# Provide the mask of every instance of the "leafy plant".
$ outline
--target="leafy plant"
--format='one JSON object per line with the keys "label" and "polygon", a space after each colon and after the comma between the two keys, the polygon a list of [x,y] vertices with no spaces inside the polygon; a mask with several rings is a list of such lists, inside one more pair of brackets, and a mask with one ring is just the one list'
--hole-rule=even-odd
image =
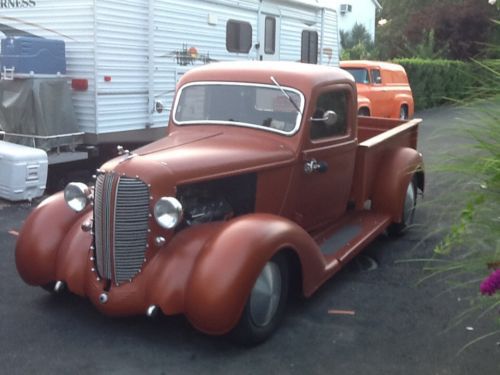
{"label": "leafy plant", "polygon": [[[452,288],[459,288],[469,292],[472,307],[459,316],[460,320],[473,313],[480,318],[491,314],[500,325],[500,132],[500,61],[475,61],[472,70],[476,78],[468,92],[467,101],[461,102],[467,107],[471,102],[475,108],[464,117],[464,125],[457,133],[464,142],[462,147],[455,147],[455,153],[447,152],[440,156],[442,160],[436,169],[441,177],[452,174],[454,183],[446,181],[448,191],[453,191],[452,197],[448,197],[450,209],[447,213],[448,218],[455,216],[454,223],[435,249],[436,257],[427,268],[431,278],[442,276],[452,283]],[[500,333],[500,330],[494,330],[482,338]],[[465,345],[463,350],[481,339],[479,338]],[[477,99],[483,97],[487,99]]]}

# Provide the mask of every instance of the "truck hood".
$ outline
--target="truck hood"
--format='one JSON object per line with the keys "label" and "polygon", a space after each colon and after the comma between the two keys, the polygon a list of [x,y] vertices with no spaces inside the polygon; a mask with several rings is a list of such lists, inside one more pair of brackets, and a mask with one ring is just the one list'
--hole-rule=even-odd
{"label": "truck hood", "polygon": [[102,170],[112,170],[120,174],[139,177],[146,181],[156,180],[155,175],[162,174],[162,170],[167,170],[177,184],[185,182],[232,174],[240,172],[249,172],[268,167],[285,164],[294,161],[294,152],[286,143],[278,141],[281,135],[269,134],[263,131],[233,127],[209,129],[205,129],[201,126],[192,126],[192,129],[184,129],[172,132],[166,137],[134,151],[130,154],[121,156],[110,161],[103,166]]}

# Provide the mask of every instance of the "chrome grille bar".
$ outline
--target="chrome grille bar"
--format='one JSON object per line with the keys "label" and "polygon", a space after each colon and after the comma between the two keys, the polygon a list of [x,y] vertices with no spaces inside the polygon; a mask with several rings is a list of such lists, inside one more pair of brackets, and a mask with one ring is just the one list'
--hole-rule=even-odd
{"label": "chrome grille bar", "polygon": [[149,187],[142,181],[134,178],[122,177],[112,174],[103,174],[98,176],[96,183],[95,192],[94,212],[95,252],[96,265],[99,275],[118,284],[131,279],[139,272],[143,264],[147,245],[149,212]]}
{"label": "chrome grille bar", "polygon": [[95,254],[97,269],[100,276],[107,279],[111,279],[111,257],[112,233],[110,232],[111,210],[111,203],[112,205],[111,195],[113,184],[113,175],[107,174],[103,175],[99,175],[96,182],[94,208],[94,220],[95,226],[94,230],[95,234]]}
{"label": "chrome grille bar", "polygon": [[117,188],[115,214],[115,243],[114,260],[115,264],[114,275],[115,281],[119,283],[132,278],[139,272],[144,261],[148,235],[149,205],[149,189],[145,183],[139,180],[125,177],[121,177]]}

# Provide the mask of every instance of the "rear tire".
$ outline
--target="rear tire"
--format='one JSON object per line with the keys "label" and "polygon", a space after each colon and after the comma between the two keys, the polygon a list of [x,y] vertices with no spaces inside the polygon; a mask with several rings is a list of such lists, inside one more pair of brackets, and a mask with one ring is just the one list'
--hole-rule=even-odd
{"label": "rear tire", "polygon": [[277,254],[270,260],[266,264],[259,275],[249,296],[240,320],[231,333],[233,339],[241,344],[251,346],[261,343],[270,337],[274,332],[281,322],[285,311],[289,287],[289,272],[287,260],[284,254]]}
{"label": "rear tire", "polygon": [[401,222],[392,224],[388,227],[387,231],[390,236],[397,236],[401,235],[408,226],[412,223],[416,207],[417,193],[417,186],[414,177],[408,185],[406,192],[405,197],[401,218]]}
{"label": "rear tire", "polygon": [[370,116],[370,110],[368,108],[364,107],[358,110],[358,115],[361,116]]}

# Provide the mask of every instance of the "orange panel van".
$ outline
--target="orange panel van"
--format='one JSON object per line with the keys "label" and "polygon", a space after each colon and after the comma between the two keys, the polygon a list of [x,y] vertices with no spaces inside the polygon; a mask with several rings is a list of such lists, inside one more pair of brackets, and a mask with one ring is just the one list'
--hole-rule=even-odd
{"label": "orange panel van", "polygon": [[391,63],[374,61],[358,60],[360,61],[341,61],[340,67],[352,74],[356,81],[358,96],[358,115],[368,116],[406,119],[412,117],[414,112],[414,103],[412,93],[406,73],[404,69],[401,65]]}

